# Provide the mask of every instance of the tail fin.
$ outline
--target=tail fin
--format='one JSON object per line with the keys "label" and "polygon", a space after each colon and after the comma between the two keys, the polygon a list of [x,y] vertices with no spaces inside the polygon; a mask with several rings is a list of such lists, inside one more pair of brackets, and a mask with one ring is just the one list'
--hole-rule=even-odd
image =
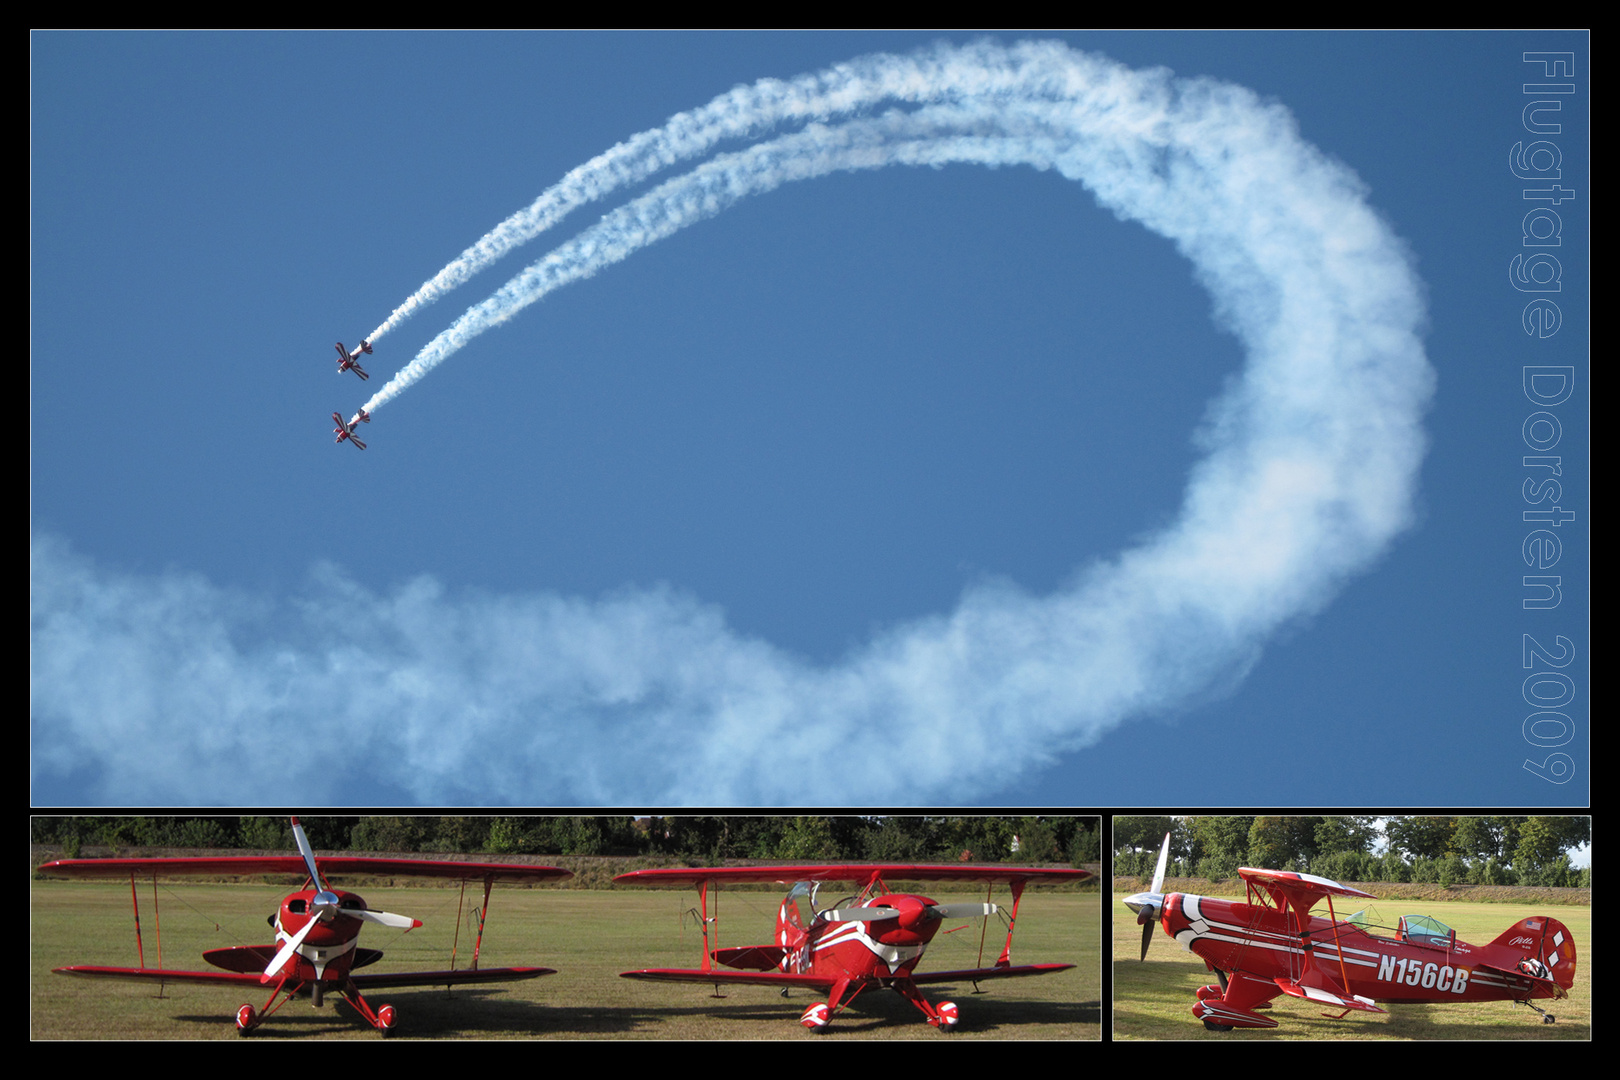
{"label": "tail fin", "polygon": [[1577,954],[1572,935],[1560,921],[1546,916],[1538,916],[1521,920],[1493,941],[1491,945],[1519,952],[1525,961],[1536,961],[1544,965],[1551,978],[1558,986],[1567,991],[1573,984],[1577,966]]}

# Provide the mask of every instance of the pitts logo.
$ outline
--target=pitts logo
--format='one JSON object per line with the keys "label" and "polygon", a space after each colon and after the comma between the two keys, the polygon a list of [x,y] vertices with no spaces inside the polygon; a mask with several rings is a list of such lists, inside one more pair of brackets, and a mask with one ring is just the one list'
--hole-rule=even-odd
{"label": "pitts logo", "polygon": [[1380,961],[1377,980],[1461,994],[1466,991],[1470,970],[1405,958],[1397,960],[1394,956],[1382,955]]}
{"label": "pitts logo", "polygon": [[1536,939],[1531,937],[1521,935],[1513,938],[1507,943],[1510,947],[1523,947],[1534,946]]}

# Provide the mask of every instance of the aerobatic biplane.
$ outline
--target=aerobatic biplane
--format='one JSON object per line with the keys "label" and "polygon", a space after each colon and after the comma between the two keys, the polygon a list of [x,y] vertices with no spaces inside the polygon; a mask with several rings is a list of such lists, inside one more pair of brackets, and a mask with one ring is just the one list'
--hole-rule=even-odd
{"label": "aerobatic biplane", "polygon": [[[296,816],[291,820],[300,855],[62,860],[41,865],[40,872],[74,878],[130,880],[139,967],[72,966],[54,969],[59,974],[150,982],[220,985],[253,989],[274,984],[269,998],[260,1009],[245,1003],[236,1012],[237,1031],[246,1036],[295,995],[306,994],[318,1008],[327,992],[338,993],[373,1027],[386,1036],[394,1029],[398,1018],[392,1005],[371,1008],[362,993],[384,988],[455,985],[518,981],[556,973],[544,967],[479,968],[478,963],[491,888],[496,883],[532,883],[572,878],[572,872],[554,867],[338,856],[316,857]],[[305,875],[305,887],[285,897],[271,921],[276,931],[275,944],[221,948],[204,953],[204,959],[220,971],[181,971],[145,965],[135,887],[137,879],[182,876],[249,876]],[[468,969],[390,973],[355,973],[382,958],[380,950],[357,947],[358,934],[366,922],[408,930],[423,925],[419,919],[370,909],[358,894],[327,888],[327,875],[419,877],[462,882],[484,884],[483,905],[477,909],[478,933]]]}
{"label": "aerobatic biplane", "polygon": [[[1170,840],[1167,834],[1150,891],[1124,899],[1144,929],[1141,958],[1145,960],[1154,922],[1219,976],[1219,984],[1199,988],[1192,1011],[1210,1030],[1277,1027],[1277,1020],[1257,1012],[1282,993],[1341,1010],[1334,1019],[1356,1012],[1385,1014],[1374,1002],[1427,1004],[1508,1000],[1528,1006],[1550,1024],[1556,1018],[1531,1003],[1534,998],[1565,998],[1575,978],[1577,959],[1573,937],[1560,921],[1543,915],[1522,919],[1485,946],[1457,941],[1455,931],[1429,916],[1406,915],[1394,929],[1374,926],[1362,911],[1341,920],[1333,909],[1333,897],[1375,899],[1370,894],[1309,874],[1240,867],[1239,873],[1248,888],[1246,901],[1179,893],[1161,894]],[[1324,899],[1328,905],[1328,918],[1309,914]]]}
{"label": "aerobatic biplane", "polygon": [[[1083,870],[1004,866],[826,865],[808,866],[651,869],[619,875],[616,883],[695,886],[699,892],[704,946],[700,969],[650,969],[622,972],[624,978],[712,984],[739,984],[808,989],[828,996],[805,1010],[800,1021],[807,1029],[822,1031],[835,1013],[869,987],[891,987],[923,1012],[930,1024],[947,1031],[958,1023],[958,1007],[948,1000],[934,1004],[922,995],[918,986],[1049,974],[1074,968],[1074,964],[1011,965],[1010,946],[1019,903],[1029,882],[1079,881],[1092,875]],[[923,895],[891,892],[884,879],[1009,885],[1012,898],[1006,942],[994,964],[983,965],[983,935],[980,942],[980,966],[971,969],[920,973],[914,969],[945,921],[984,917],[1002,910],[992,902],[940,904]],[[767,945],[718,948],[718,922],[710,910],[710,887],[729,883],[776,883],[792,885],[779,909],[774,943]],[[855,882],[858,891],[825,908],[817,906],[819,889],[826,882]]]}
{"label": "aerobatic biplane", "polygon": [[346,440],[351,441],[353,445],[362,450],[366,449],[366,444],[357,437],[354,429],[361,422],[370,423],[370,414],[362,408],[357,412],[356,416],[345,422],[338,411],[333,413],[332,417],[337,426],[333,429],[336,436],[335,443],[340,443]]}
{"label": "aerobatic biplane", "polygon": [[363,380],[369,380],[369,375],[359,365],[358,358],[361,353],[370,354],[374,351],[368,341],[362,339],[352,355],[341,342],[336,343],[336,349],[339,355],[338,366],[338,373],[351,370]]}

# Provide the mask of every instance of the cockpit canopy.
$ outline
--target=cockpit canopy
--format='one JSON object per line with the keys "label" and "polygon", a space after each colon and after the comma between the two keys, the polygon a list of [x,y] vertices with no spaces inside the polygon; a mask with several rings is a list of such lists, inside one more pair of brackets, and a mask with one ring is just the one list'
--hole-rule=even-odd
{"label": "cockpit canopy", "polygon": [[1442,947],[1449,947],[1455,940],[1455,931],[1431,916],[1423,915],[1406,915],[1401,917],[1399,931],[1400,939],[1415,944]]}

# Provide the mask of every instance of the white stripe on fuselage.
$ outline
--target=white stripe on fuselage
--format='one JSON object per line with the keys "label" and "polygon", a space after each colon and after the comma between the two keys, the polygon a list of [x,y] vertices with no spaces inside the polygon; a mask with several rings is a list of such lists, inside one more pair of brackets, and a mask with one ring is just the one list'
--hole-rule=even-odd
{"label": "white stripe on fuselage", "polygon": [[818,952],[852,939],[858,941],[882,961],[888,968],[891,974],[904,964],[921,956],[926,948],[926,944],[891,946],[876,941],[866,933],[867,923],[861,922],[841,923],[815,943],[814,951]]}

